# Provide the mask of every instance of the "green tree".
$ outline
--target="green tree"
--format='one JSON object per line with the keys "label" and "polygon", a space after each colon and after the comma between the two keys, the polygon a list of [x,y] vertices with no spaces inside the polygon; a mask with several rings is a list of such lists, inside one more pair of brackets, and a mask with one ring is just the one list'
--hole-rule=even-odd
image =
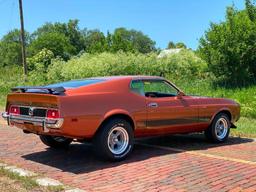
{"label": "green tree", "polygon": [[54,34],[60,34],[62,37],[65,36],[66,42],[73,47],[73,48],[69,50],[69,55],[75,55],[79,53],[80,51],[85,49],[85,40],[83,30],[80,30],[78,25],[79,21],[77,20],[69,20],[68,23],[62,23],[58,22],[54,23],[47,23],[37,29],[32,35],[34,40],[36,40],[42,36],[44,37],[48,35],[45,35],[49,33]]}
{"label": "green tree", "polygon": [[[37,29],[32,35],[26,34],[27,57],[32,58],[43,50],[45,49],[51,51],[55,57],[60,57],[66,60],[75,55],[80,55],[85,52],[91,53],[112,52],[116,52],[120,51],[127,52],[131,52],[148,53],[156,51],[155,44],[148,36],[139,31],[133,30],[128,30],[124,28],[117,28],[112,35],[109,31],[105,37],[104,33],[98,30],[94,30],[80,29],[78,26],[78,20],[70,20],[66,23],[57,22],[53,23],[46,23]],[[19,30],[14,30],[3,37],[0,42],[0,65],[21,64],[21,50],[19,38]]]}
{"label": "green tree", "polygon": [[111,50],[114,52],[121,50],[125,52],[133,52],[148,53],[156,50],[155,46],[155,42],[152,40],[147,36],[140,31],[132,30],[128,30],[124,28],[117,28],[114,32],[112,36],[112,41]]}
{"label": "green tree", "polygon": [[168,44],[167,48],[169,49],[173,49],[177,47],[176,46],[174,42],[172,41],[171,40]]}
{"label": "green tree", "polygon": [[112,36],[108,30],[106,38],[106,51],[110,51],[112,46]]}
{"label": "green tree", "polygon": [[[0,42],[0,65],[4,66],[11,65],[22,65],[21,51],[20,36],[20,31],[17,29],[15,29],[9,32],[4,36],[3,37]],[[27,46],[30,42],[30,36],[28,32],[25,32],[25,45]]]}
{"label": "green tree", "polygon": [[135,52],[135,48],[133,47],[129,32],[124,28],[119,28],[115,30],[112,36],[112,40],[111,51],[114,52],[120,51],[129,52]]}
{"label": "green tree", "polygon": [[[248,10],[248,5],[246,10],[238,11],[233,7],[228,7],[226,13],[226,20],[218,24],[214,23],[211,23],[210,28],[200,40],[200,43],[198,51],[202,58],[204,58],[208,63],[209,68],[215,75],[218,80],[223,82],[227,82],[231,85],[245,85],[250,83],[255,80],[256,74],[256,54],[255,56],[256,48],[256,22],[252,18],[256,17],[254,12],[250,17],[249,12],[252,14],[252,12]],[[250,6],[253,4],[249,4]]]}
{"label": "green tree", "polygon": [[155,51],[156,51],[155,44],[155,42],[146,35],[141,32],[142,31],[130,30],[131,40],[133,45],[138,52],[143,53],[149,53]]}
{"label": "green tree", "polygon": [[176,43],[175,47],[178,48],[182,48],[186,49],[187,47],[183,42],[180,42]]}
{"label": "green tree", "polygon": [[85,44],[85,48],[86,52],[93,53],[98,53],[106,51],[107,48],[106,39],[103,33],[98,30],[88,30],[90,31],[85,31],[84,34]]}
{"label": "green tree", "polygon": [[250,0],[245,0],[246,9],[249,17],[251,21],[256,21],[256,11],[255,4]]}
{"label": "green tree", "polygon": [[188,47],[184,44],[186,43],[180,42],[176,43],[176,44],[172,41],[171,40],[168,44],[167,49],[171,49],[182,48],[186,49]]}
{"label": "green tree", "polygon": [[39,37],[32,41],[31,46],[30,44],[29,51],[30,51],[32,55],[34,55],[41,51],[41,50],[45,48],[51,51],[52,51],[56,58],[57,56],[61,57],[66,60],[69,59],[72,54],[70,53],[73,53],[75,48],[69,43],[69,38],[64,35],[64,34],[56,32],[49,32],[41,35]]}

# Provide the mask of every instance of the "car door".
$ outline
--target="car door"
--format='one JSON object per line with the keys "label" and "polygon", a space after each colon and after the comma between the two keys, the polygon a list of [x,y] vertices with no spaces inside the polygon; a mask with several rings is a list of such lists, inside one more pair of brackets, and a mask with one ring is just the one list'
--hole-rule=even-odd
{"label": "car door", "polygon": [[188,96],[183,95],[179,95],[179,90],[174,86],[168,82],[164,80],[143,80],[144,88],[147,104],[147,129],[148,133],[153,134],[176,133],[192,132],[197,130],[198,120],[198,106],[192,98]]}

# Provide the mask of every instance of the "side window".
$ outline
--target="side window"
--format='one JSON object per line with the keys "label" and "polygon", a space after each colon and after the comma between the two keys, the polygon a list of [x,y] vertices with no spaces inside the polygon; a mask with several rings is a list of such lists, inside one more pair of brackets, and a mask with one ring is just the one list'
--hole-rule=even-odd
{"label": "side window", "polygon": [[153,80],[149,81],[151,80],[147,81],[143,81],[144,85],[145,96],[150,97],[172,97],[177,95],[178,93],[178,91],[172,86],[167,82],[162,80]]}
{"label": "side window", "polygon": [[133,92],[143,96],[145,96],[144,90],[144,86],[142,81],[140,80],[133,80],[131,83],[131,87],[130,87]]}

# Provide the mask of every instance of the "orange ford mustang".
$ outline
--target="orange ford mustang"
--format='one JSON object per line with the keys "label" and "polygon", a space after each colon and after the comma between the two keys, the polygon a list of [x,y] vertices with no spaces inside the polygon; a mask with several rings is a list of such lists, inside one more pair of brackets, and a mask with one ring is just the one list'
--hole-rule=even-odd
{"label": "orange ford mustang", "polygon": [[187,95],[172,83],[160,77],[142,76],[116,76],[112,77],[90,78],[88,79],[76,80],[39,87],[19,87],[13,88],[11,93],[7,96],[6,112],[1,115],[6,119],[9,125],[23,129],[24,133],[34,133],[40,136],[43,143],[50,147],[59,148],[68,146],[73,140],[80,141],[93,141],[95,153],[105,159],[114,160],[120,160],[125,158],[132,151],[134,139],[138,137],[164,135],[178,133],[205,132],[206,137],[215,142],[224,142],[228,138],[230,129],[239,118],[240,114],[240,105],[234,101],[228,99],[191,96]]}

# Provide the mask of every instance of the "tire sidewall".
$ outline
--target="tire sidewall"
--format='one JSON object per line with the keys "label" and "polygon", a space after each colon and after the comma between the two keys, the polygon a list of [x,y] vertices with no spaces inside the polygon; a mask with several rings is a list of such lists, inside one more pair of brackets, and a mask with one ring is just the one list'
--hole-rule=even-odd
{"label": "tire sidewall", "polygon": [[[123,159],[127,157],[132,150],[133,149],[134,141],[134,135],[133,130],[130,124],[126,121],[122,119],[114,119],[110,121],[106,124],[106,125],[101,128],[103,128],[102,131],[100,140],[102,146],[101,146],[103,150],[97,152],[103,153],[103,154],[106,158],[111,160],[118,161]],[[112,130],[117,127],[121,127],[125,129],[128,134],[129,138],[129,142],[127,147],[123,153],[116,155],[118,154],[113,154],[110,150],[108,146],[108,137]]]}
{"label": "tire sidewall", "polygon": [[[216,142],[222,142],[226,141],[229,136],[230,128],[231,125],[229,117],[225,114],[223,113],[221,113],[217,115],[214,119],[211,126],[211,133],[212,139]],[[216,124],[220,118],[224,118],[227,121],[228,125],[228,129],[226,134],[224,138],[222,139],[218,138],[216,134],[215,129]]]}

